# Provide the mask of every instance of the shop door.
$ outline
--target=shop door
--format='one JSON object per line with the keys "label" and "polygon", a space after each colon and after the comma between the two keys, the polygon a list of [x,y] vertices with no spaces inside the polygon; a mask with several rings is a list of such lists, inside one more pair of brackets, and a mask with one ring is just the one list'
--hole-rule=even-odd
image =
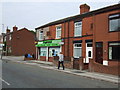
{"label": "shop door", "polygon": [[84,63],[89,63],[89,59],[93,57],[93,52],[92,48],[93,50],[92,46],[92,42],[88,42],[90,43],[86,43],[86,59]]}
{"label": "shop door", "polygon": [[101,64],[103,64],[103,43],[102,42],[98,42],[97,44],[96,42],[96,62],[97,62]]}

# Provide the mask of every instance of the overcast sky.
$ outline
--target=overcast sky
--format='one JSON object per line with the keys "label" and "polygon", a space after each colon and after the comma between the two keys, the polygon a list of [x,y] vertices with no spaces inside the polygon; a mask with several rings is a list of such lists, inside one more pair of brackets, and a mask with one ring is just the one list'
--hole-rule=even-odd
{"label": "overcast sky", "polygon": [[[70,16],[79,14],[80,11],[79,8],[80,5],[85,3],[89,5],[90,7],[90,11],[94,10],[108,6],[112,5],[117,4],[120,0],[87,0],[51,0],[38,0],[19,0],[3,0],[0,4],[0,21],[3,21],[1,22],[0,23],[0,33],[5,31],[7,27],[12,30],[12,27],[16,25],[18,28],[19,29],[26,27],[27,28],[30,30],[34,30],[37,27],[46,24],[50,22],[64,18]],[[4,24],[4,28],[3,28],[3,24]],[[5,29],[3,30],[1,29]],[[98,2],[95,2],[96,1]]]}

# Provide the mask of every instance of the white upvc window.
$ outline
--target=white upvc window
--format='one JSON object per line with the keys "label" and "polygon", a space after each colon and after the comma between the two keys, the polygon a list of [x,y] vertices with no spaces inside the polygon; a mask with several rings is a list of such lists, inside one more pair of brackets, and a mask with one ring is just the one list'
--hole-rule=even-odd
{"label": "white upvc window", "polygon": [[43,40],[43,31],[40,31],[39,34],[39,40]]}
{"label": "white upvc window", "polygon": [[109,31],[111,32],[116,31],[120,31],[120,13],[118,14],[110,15],[109,18]]}
{"label": "white upvc window", "polygon": [[80,22],[75,22],[74,25],[74,34],[75,38],[77,36],[82,36],[82,21],[78,21]]}
{"label": "white upvc window", "polygon": [[109,43],[109,60],[120,60],[120,54],[119,56],[120,52],[120,42],[113,42]]}
{"label": "white upvc window", "polygon": [[61,33],[62,27],[61,26],[57,26],[56,29],[56,38],[61,38]]}
{"label": "white upvc window", "polygon": [[82,56],[82,43],[74,43],[74,58],[78,58]]}

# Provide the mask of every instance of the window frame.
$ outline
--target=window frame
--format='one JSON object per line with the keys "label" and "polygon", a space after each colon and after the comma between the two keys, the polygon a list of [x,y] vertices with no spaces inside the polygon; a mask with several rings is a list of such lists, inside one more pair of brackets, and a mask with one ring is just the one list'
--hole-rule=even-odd
{"label": "window frame", "polygon": [[[61,38],[62,30],[62,26],[57,26],[56,27],[56,39],[57,39]],[[60,31],[60,34],[59,37],[57,32]],[[61,28],[59,29],[57,29],[59,27]]]}
{"label": "window frame", "polygon": [[[82,36],[82,24],[82,20],[80,21],[75,21],[74,24],[74,37],[77,37]],[[81,33],[80,31],[81,35],[75,35],[76,29],[77,28],[81,28]],[[75,25],[79,23],[80,23],[81,23],[81,25],[77,26]]]}
{"label": "window frame", "polygon": [[[41,52],[46,52],[45,55],[46,53],[45,57],[47,54],[47,47],[41,47],[40,49],[40,56],[42,56],[44,55],[41,55]],[[42,50],[44,51],[41,51]]]}
{"label": "window frame", "polygon": [[[109,47],[113,47],[109,44],[112,43],[119,43],[120,45],[120,41],[111,41],[113,42],[108,42],[108,60],[111,61],[120,61],[118,57],[118,59],[110,59],[109,52]],[[114,46],[115,46],[115,45],[114,44]],[[116,46],[117,46],[117,45],[116,44]],[[120,47],[120,46],[119,45],[119,47]]]}
{"label": "window frame", "polygon": [[[73,56],[74,58],[78,58],[82,57],[82,43],[74,43],[73,46]],[[75,56],[75,52],[74,52],[76,48],[79,49],[81,49],[81,56],[77,57],[79,56]],[[81,46],[79,47],[75,47],[75,44],[81,44]]]}
{"label": "window frame", "polygon": [[[114,32],[120,32],[120,30],[114,31],[110,31],[110,20],[114,20],[120,18],[120,13],[114,13],[115,14],[110,14],[108,17],[108,31],[109,33]],[[118,16],[116,17],[111,17],[109,16],[117,15],[118,14]]]}
{"label": "window frame", "polygon": [[[39,40],[43,40],[44,38],[44,33],[41,29],[39,32]],[[42,39],[41,37],[42,35]],[[42,33],[41,34],[41,32],[42,32]]]}

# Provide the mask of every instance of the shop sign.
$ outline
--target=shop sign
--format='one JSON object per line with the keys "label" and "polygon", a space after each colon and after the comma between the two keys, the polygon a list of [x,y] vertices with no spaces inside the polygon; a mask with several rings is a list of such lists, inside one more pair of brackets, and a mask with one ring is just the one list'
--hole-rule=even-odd
{"label": "shop sign", "polygon": [[47,40],[38,42],[38,45],[37,43],[36,47],[40,47],[51,46],[60,46],[61,44],[60,45],[61,39],[58,40]]}

